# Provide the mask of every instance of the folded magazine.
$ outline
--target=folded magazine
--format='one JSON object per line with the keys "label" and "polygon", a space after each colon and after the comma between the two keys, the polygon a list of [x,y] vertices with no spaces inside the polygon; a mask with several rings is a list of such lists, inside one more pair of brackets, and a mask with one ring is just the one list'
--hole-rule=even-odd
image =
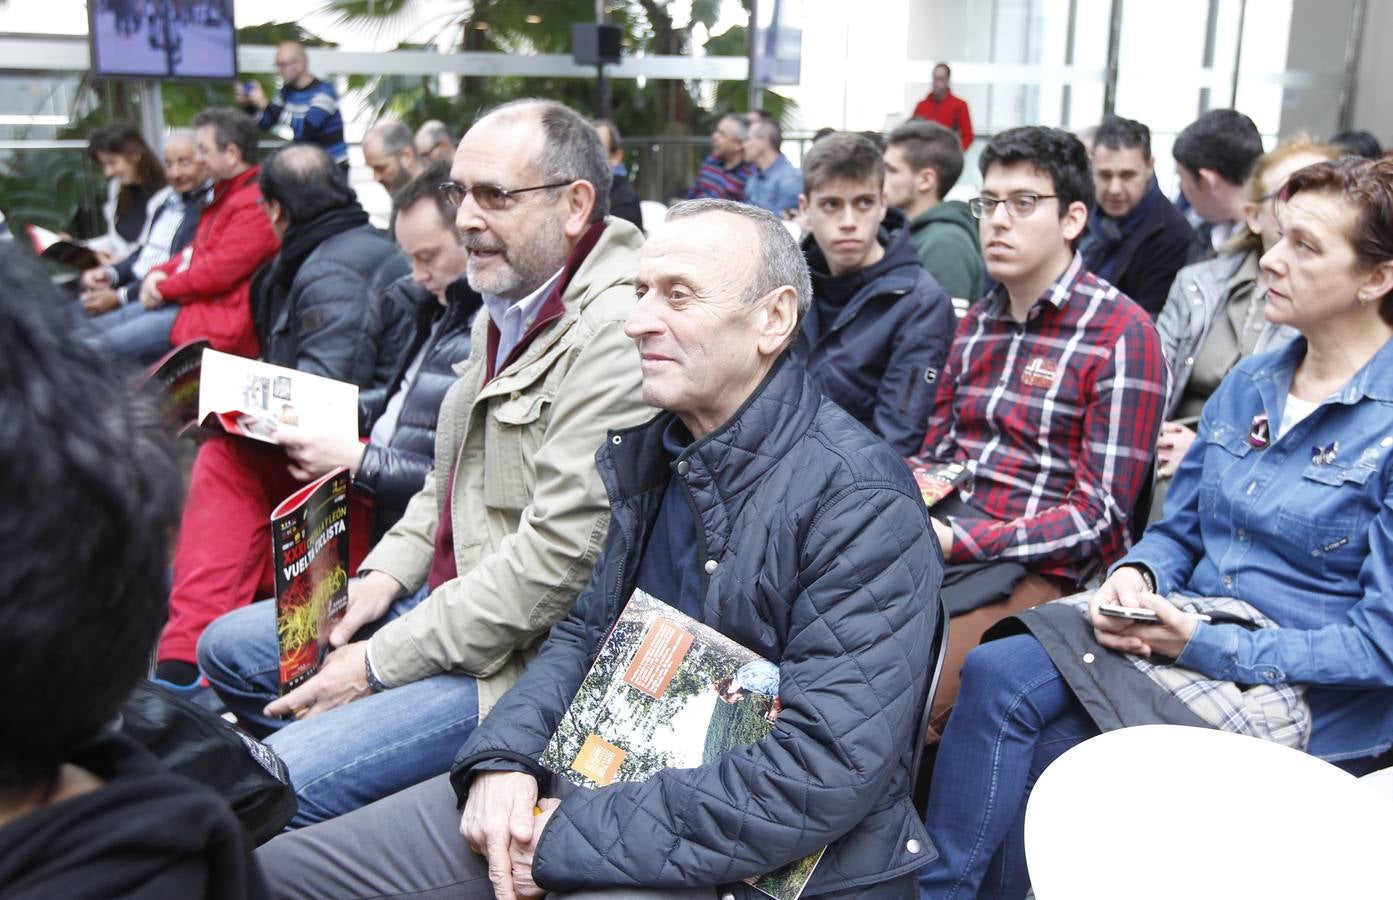
{"label": "folded magazine", "polygon": [[197,339],[172,349],[143,372],[136,383],[136,390],[154,397],[159,405],[163,419],[179,436],[197,426],[201,379],[203,351],[209,347],[207,339]]}
{"label": "folded magazine", "polygon": [[349,550],[348,522],[350,474],[346,468],[339,467],[287,497],[271,515],[277,634],[279,646],[279,684],[281,696],[313,676],[330,650],[329,633],[346,612]]}
{"label": "folded magazine", "polygon": [[202,355],[201,372],[197,417],[203,427],[275,444],[274,434],[282,423],[314,432],[358,438],[358,389],[356,385],[205,348]]}
{"label": "folded magazine", "polygon": [[[728,749],[757,741],[771,731],[779,711],[777,666],[663,601],[636,589],[610,632],[541,759],[543,766],[579,786],[596,789],[618,781],[643,781],[666,768],[693,768],[712,762]],[[797,900],[824,851],[820,850],[768,874],[746,881],[777,900]]]}
{"label": "folded magazine", "polygon": [[918,485],[925,505],[930,508],[951,494],[967,479],[967,466],[959,461],[949,463],[919,463],[911,465],[911,471]]}

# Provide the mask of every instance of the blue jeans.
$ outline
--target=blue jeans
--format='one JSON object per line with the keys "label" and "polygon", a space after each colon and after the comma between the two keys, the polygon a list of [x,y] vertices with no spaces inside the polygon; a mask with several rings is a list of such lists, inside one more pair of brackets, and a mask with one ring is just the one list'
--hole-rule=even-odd
{"label": "blue jeans", "polygon": [[919,871],[920,900],[1024,897],[1030,884],[1024,858],[1023,826],[1026,801],[1039,774],[1069,748],[1099,733],[1038,641],[1027,634],[990,642],[971,651],[964,662],[961,688],[937,753],[925,826],[941,855]]}
{"label": "blue jeans", "polygon": [[[298,811],[288,827],[297,828],[336,817],[449,770],[455,754],[478,722],[478,693],[474,678],[460,674],[438,675],[362,698],[312,718],[289,722],[264,716],[261,709],[278,695],[278,653],[273,602],[264,600],[217,618],[204,632],[197,647],[200,667],[212,686],[250,731],[270,735],[265,741],[278,752],[288,768],[298,801]],[[425,590],[396,602],[385,618],[360,630],[354,639],[363,640],[388,620],[405,612],[425,598]]]}
{"label": "blue jeans", "polygon": [[78,333],[88,345],[105,354],[129,358],[141,363],[154,362],[170,350],[170,333],[179,309],[179,305],[171,303],[154,310],[147,310],[136,300],[98,316],[87,318]]}

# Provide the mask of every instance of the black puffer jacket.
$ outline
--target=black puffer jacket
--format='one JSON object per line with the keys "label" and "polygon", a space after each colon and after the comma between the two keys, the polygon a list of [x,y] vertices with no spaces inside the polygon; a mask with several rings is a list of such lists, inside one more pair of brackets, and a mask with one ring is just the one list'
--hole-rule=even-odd
{"label": "black puffer jacket", "polygon": [[[355,490],[373,499],[373,544],[400,518],[412,496],[420,490],[433,465],[437,416],[442,400],[457,376],[453,367],[469,357],[472,319],[482,305],[481,297],[461,278],[447,288],[447,306],[442,307],[435,296],[406,277],[389,287],[383,300],[401,308],[406,319],[414,323],[414,333],[394,375],[379,387],[360,393],[360,415],[362,434],[367,435],[402,382],[406,370],[429,338],[431,343],[405,398],[390,440],[386,445],[368,442],[354,484]],[[429,332],[438,320],[439,329],[432,340]]]}
{"label": "black puffer jacket", "polygon": [[661,441],[670,413],[611,436],[595,457],[614,512],[606,543],[591,580],[520,679],[467,741],[451,773],[457,792],[465,791],[475,765],[516,766],[549,781],[536,762],[631,591],[641,552],[670,477],[682,478],[698,520],[705,623],[780,665],[782,711],[772,734],[700,768],[665,771],[644,783],[620,783],[567,797],[548,822],[533,865],[539,883],[553,891],[629,886],[666,887],[717,885],[739,897],[761,896],[739,882],[831,844],[806,887],[809,898],[834,892],[861,898],[903,897],[906,877],[935,855],[910,799],[912,741],[927,687],[942,561],[916,487],[897,454],[817,392],[798,363],[785,356],[731,420],[687,449],[671,469]]}
{"label": "black puffer jacket", "polygon": [[[937,379],[957,326],[949,294],[923,269],[902,212],[890,209],[877,235],[885,251],[882,259],[868,268],[836,278],[830,275],[824,254],[810,235],[803,243],[814,285],[814,303],[805,317],[795,344],[795,354],[806,365],[818,389],[906,456],[919,451],[937,388]],[[843,305],[828,304],[825,299],[832,289],[856,291]]]}
{"label": "black puffer jacket", "polygon": [[264,361],[367,387],[385,382],[397,368],[411,334],[412,320],[399,314],[399,306],[383,303],[385,289],[408,272],[407,259],[379,230],[365,224],[332,236],[310,252],[296,272],[289,292],[279,300],[271,301],[270,276],[274,262],[258,272],[252,287],[254,319]]}

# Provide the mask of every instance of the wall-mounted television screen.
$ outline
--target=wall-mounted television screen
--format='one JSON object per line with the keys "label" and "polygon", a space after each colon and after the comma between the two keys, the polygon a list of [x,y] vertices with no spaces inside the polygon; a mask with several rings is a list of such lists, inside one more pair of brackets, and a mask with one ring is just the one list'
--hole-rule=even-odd
{"label": "wall-mounted television screen", "polygon": [[92,68],[95,75],[111,77],[203,79],[232,80],[236,75],[236,42],[232,0],[89,0],[88,5]]}

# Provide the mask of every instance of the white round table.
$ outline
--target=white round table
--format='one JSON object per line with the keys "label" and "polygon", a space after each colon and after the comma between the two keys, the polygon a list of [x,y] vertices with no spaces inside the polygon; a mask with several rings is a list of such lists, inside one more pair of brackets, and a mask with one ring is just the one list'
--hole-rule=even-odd
{"label": "white round table", "polygon": [[1028,865],[1036,900],[1182,900],[1254,898],[1258,900],[1393,899],[1393,801],[1373,786],[1307,754],[1261,740],[1210,729],[1159,725],[1123,729],[1100,735],[1067,751],[1041,775],[1030,797],[1025,818],[1025,844]]}

